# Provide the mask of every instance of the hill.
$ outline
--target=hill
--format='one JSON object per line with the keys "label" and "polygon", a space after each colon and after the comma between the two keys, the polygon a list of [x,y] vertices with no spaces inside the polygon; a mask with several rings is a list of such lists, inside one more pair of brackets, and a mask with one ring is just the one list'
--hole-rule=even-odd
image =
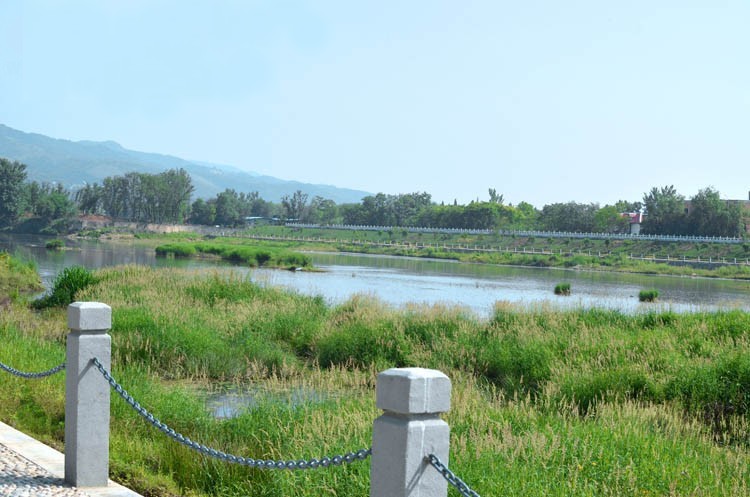
{"label": "hill", "polygon": [[258,191],[261,197],[267,200],[278,202],[282,196],[301,190],[312,197],[317,195],[333,200],[338,203],[356,203],[370,193],[335,186],[289,181],[245,171],[229,166],[186,160],[173,156],[129,150],[115,142],[73,141],[52,138],[44,135],[24,132],[0,124],[0,157],[26,163],[29,180],[63,183],[67,187],[80,187],[87,183],[101,183],[105,177],[121,175],[134,171],[154,174],[173,168],[183,168],[191,175],[195,189],[194,198],[209,198],[228,188],[241,192]]}

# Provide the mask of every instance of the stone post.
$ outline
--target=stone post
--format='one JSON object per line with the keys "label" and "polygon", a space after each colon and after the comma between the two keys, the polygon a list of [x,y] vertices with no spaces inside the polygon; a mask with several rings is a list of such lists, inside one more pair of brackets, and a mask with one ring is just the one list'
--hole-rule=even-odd
{"label": "stone post", "polygon": [[447,467],[449,450],[449,425],[439,418],[439,413],[448,411],[450,407],[451,383],[448,377],[440,371],[418,368],[403,368],[384,371],[378,375],[376,387],[376,405],[385,412],[374,421],[373,432],[370,497],[447,497],[447,482],[441,474],[426,461],[426,456],[434,453]]}
{"label": "stone post", "polygon": [[110,386],[91,361],[95,356],[107,370],[111,370],[110,350],[111,340],[107,332],[111,327],[111,308],[105,304],[94,302],[75,302],[68,307],[68,325],[70,332],[67,338],[66,378],[65,437],[65,482],[77,487],[88,487],[107,486],[108,480],[110,400]]}

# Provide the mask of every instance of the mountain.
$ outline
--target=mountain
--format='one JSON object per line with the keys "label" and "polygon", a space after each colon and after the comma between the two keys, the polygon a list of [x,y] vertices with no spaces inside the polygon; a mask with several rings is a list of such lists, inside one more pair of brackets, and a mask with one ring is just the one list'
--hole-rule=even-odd
{"label": "mountain", "polygon": [[89,183],[101,183],[105,177],[122,175],[134,171],[154,174],[175,168],[183,168],[191,175],[195,189],[194,198],[210,198],[228,188],[247,193],[257,190],[263,199],[278,202],[283,195],[290,195],[299,189],[311,197],[318,196],[333,200],[337,203],[358,203],[368,192],[336,187],[332,185],[311,184],[284,180],[241,170],[235,167],[182,159],[173,156],[129,150],[113,141],[72,141],[52,138],[39,134],[22,132],[0,124],[0,157],[26,163],[28,179],[43,182],[57,182],[73,188]]}

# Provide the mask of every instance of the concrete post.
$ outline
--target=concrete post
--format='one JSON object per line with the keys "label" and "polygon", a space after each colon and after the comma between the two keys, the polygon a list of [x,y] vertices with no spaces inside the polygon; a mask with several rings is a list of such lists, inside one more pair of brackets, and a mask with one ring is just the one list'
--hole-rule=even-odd
{"label": "concrete post", "polygon": [[68,307],[68,326],[71,331],[67,338],[65,430],[65,482],[77,487],[88,487],[107,486],[108,480],[110,400],[110,386],[90,360],[96,357],[107,370],[111,370],[111,340],[107,332],[111,327],[111,308],[105,304],[93,302],[75,302]]}
{"label": "concrete post", "polygon": [[448,466],[449,442],[449,425],[439,418],[439,413],[448,411],[450,407],[451,383],[448,377],[439,371],[419,368],[390,369],[378,375],[376,387],[376,405],[385,412],[375,420],[373,430],[370,497],[447,497],[447,480],[424,459],[430,454],[435,454],[444,464]]}

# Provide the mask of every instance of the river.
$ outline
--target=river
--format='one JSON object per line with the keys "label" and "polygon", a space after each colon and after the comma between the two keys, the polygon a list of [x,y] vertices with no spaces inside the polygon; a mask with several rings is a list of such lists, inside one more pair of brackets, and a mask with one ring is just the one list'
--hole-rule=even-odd
{"label": "river", "polygon": [[[35,236],[0,235],[0,249],[36,261],[45,286],[49,287],[56,274],[65,267],[77,264],[92,268],[125,264],[138,264],[158,267],[171,266],[190,268],[214,267],[241,272],[260,284],[283,286],[306,294],[321,295],[331,304],[343,302],[355,294],[373,295],[394,306],[402,306],[410,303],[455,305],[469,309],[481,317],[490,316],[495,302],[505,301],[523,305],[547,305],[567,307],[604,307],[633,312],[654,308],[654,304],[640,304],[637,297],[640,289],[657,288],[660,294],[660,308],[666,307],[679,312],[738,308],[750,311],[750,282],[702,278],[644,275],[559,269],[498,266],[461,263],[451,261],[354,254],[310,253],[313,263],[321,272],[294,272],[231,266],[221,262],[156,258],[153,249],[129,242],[65,241],[71,250],[50,251],[43,248],[47,238]],[[558,297],[553,294],[554,285],[564,281],[571,283],[572,297]]]}

